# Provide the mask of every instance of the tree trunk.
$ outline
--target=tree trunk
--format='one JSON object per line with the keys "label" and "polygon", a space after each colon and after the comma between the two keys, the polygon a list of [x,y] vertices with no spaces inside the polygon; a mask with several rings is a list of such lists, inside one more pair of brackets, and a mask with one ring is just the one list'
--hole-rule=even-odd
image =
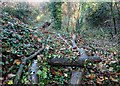
{"label": "tree trunk", "polygon": [[117,34],[116,21],[113,10],[113,4],[112,0],[111,1],[111,6],[110,4],[112,18],[113,22],[113,23],[115,34]]}
{"label": "tree trunk", "polygon": [[67,5],[68,14],[67,25],[66,31],[69,32],[69,27],[70,15],[71,6],[70,5],[71,2],[68,2]]}
{"label": "tree trunk", "polygon": [[91,56],[87,58],[86,57],[84,58],[85,57],[80,57],[75,60],[73,60],[66,58],[53,58],[48,61],[49,64],[55,66],[73,66],[80,67],[84,67],[84,63],[87,61],[92,62],[100,62],[101,61],[100,57],[96,56]]}
{"label": "tree trunk", "polygon": [[79,19],[77,19],[76,24],[76,29],[79,34],[80,25],[79,20]]}
{"label": "tree trunk", "polygon": [[118,2],[115,2],[115,5],[118,12],[118,15],[120,15],[120,11],[117,5]]}

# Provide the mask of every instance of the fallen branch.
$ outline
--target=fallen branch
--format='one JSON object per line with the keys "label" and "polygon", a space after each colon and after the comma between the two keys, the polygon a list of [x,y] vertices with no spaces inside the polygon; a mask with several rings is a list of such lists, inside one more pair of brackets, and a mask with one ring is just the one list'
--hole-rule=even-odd
{"label": "fallen branch", "polygon": [[39,65],[37,61],[38,60],[34,60],[32,63],[31,67],[29,69],[28,74],[28,78],[30,82],[30,84],[38,84],[39,82],[39,78],[37,74],[38,68],[39,70]]}
{"label": "fallen branch", "polygon": [[14,84],[18,84],[20,78],[22,73],[23,67],[25,66],[26,62],[26,61],[31,59],[37,55],[44,50],[44,44],[42,44],[42,48],[37,51],[37,52],[32,55],[28,57],[24,57],[22,60],[22,62],[20,66],[16,75],[16,77],[14,81]]}
{"label": "fallen branch", "polygon": [[92,56],[88,58],[87,59],[83,57],[84,58],[80,58],[75,61],[73,60],[71,60],[67,58],[53,58],[48,61],[49,64],[55,66],[73,66],[80,67],[84,67],[84,64],[86,61],[91,62],[99,62],[102,60],[98,57],[96,56],[92,57]]}
{"label": "fallen branch", "polygon": [[[88,56],[83,48],[78,48],[75,42],[75,37],[77,36],[73,36],[73,39],[71,40],[73,49],[76,48],[77,48],[77,50],[80,54],[80,56],[75,60],[71,60],[67,58],[53,58],[49,60],[49,64],[51,65],[58,66],[76,66],[83,67],[85,62],[87,61],[92,62],[100,62],[101,60],[102,59],[98,56]],[[61,39],[65,40],[62,38],[61,38]],[[60,36],[60,35],[59,34],[59,36]]]}
{"label": "fallen branch", "polygon": [[59,36],[68,46],[72,46],[69,44],[68,44],[67,40],[66,40],[59,34],[56,35]]}
{"label": "fallen branch", "polygon": [[44,50],[44,44],[42,44],[42,48],[40,48],[37,52],[32,55],[28,57],[27,56],[27,60],[31,59],[41,52],[42,51]]}
{"label": "fallen branch", "polygon": [[78,71],[73,71],[72,74],[70,81],[70,84],[73,86],[73,85],[77,85],[81,84],[81,83],[83,72],[81,71],[82,72]]}
{"label": "fallen branch", "polygon": [[[80,54],[80,55],[77,59],[73,60],[72,60],[68,58],[53,58],[48,61],[49,64],[55,66],[75,66],[84,67],[84,65],[86,61],[93,62],[100,62],[101,60],[102,59],[98,56],[88,56],[83,48],[78,48],[75,42],[76,37],[74,34],[71,41],[72,42],[72,47],[73,49],[77,49],[77,50]],[[76,71],[72,73],[72,78],[71,76],[70,84],[73,84],[71,85],[76,84],[74,85],[79,84],[81,83],[82,76],[84,72],[85,71],[79,72],[80,71]],[[71,45],[69,45],[67,41],[63,38],[62,38],[60,34],[57,35],[68,45],[71,46]]]}
{"label": "fallen branch", "polygon": [[102,61],[101,60],[99,56],[88,56],[83,48],[78,48],[75,42],[76,36],[71,37],[73,38],[72,41],[72,45],[73,49],[76,48],[78,49],[76,50],[80,53],[80,57],[78,58],[79,60],[77,61],[83,61],[87,60],[92,62],[96,62],[94,61],[98,62]]}
{"label": "fallen branch", "polygon": [[80,48],[76,49],[81,53],[81,56],[75,60],[71,60],[68,58],[53,58],[49,60],[49,64],[51,65],[58,66],[75,66],[84,67],[84,64],[86,61],[91,62],[100,62],[101,60],[99,56],[87,56],[87,54],[86,54],[84,49],[83,48],[79,49]]}

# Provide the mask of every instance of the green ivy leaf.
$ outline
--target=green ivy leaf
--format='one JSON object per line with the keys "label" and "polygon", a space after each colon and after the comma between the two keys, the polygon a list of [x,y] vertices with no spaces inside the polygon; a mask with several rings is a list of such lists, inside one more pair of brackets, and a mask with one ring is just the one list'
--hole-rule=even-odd
{"label": "green ivy leaf", "polygon": [[43,73],[42,72],[41,70],[38,70],[37,73],[39,76]]}
{"label": "green ivy leaf", "polygon": [[47,78],[47,73],[45,72],[44,71],[43,76],[44,79]]}
{"label": "green ivy leaf", "polygon": [[0,62],[0,65],[4,65],[4,63],[2,62]]}

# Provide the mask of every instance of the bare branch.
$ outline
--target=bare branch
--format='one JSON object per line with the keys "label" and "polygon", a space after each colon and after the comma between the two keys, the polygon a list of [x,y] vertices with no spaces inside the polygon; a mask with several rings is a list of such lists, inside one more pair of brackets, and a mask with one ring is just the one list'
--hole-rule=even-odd
{"label": "bare branch", "polygon": [[14,81],[14,84],[18,84],[20,78],[22,73],[23,67],[25,66],[26,62],[26,61],[31,59],[37,55],[44,50],[44,44],[42,44],[42,48],[40,48],[37,52],[32,55],[28,57],[24,57],[22,60],[22,62],[20,66],[16,75],[16,77]]}

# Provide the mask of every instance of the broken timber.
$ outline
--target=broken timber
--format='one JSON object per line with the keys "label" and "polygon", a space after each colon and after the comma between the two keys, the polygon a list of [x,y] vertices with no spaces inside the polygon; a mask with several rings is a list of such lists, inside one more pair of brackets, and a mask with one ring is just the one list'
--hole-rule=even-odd
{"label": "broken timber", "polygon": [[[72,48],[74,49],[78,49],[77,50],[80,54],[80,56],[75,60],[71,60],[67,58],[53,58],[48,61],[49,64],[55,66],[75,66],[84,67],[84,63],[87,61],[92,62],[100,62],[101,60],[101,58],[100,57],[95,55],[96,56],[88,56],[83,48],[78,48],[75,42],[76,36],[72,37],[74,39],[71,40],[72,44]],[[84,72],[85,71],[73,71],[72,74],[70,81],[70,85],[75,86],[81,84],[82,76]],[[58,36],[64,41],[65,41],[66,44],[68,44],[66,40],[64,39],[59,35]]]}
{"label": "broken timber", "polygon": [[44,50],[44,44],[42,44],[42,48],[41,48],[36,52],[32,55],[28,57],[24,57],[22,60],[22,62],[19,68],[15,78],[14,80],[14,84],[18,84],[19,80],[21,77],[22,72],[23,68],[25,65],[27,60],[29,60],[33,58],[37,55]]}
{"label": "broken timber", "polygon": [[77,71],[73,71],[72,74],[70,81],[70,84],[73,86],[73,85],[77,85],[81,83],[83,72]]}
{"label": "broken timber", "polygon": [[78,59],[77,57],[77,60],[71,60],[67,58],[53,58],[49,60],[49,64],[55,66],[74,66],[83,67],[85,62],[87,61],[90,62],[100,62],[101,61],[100,57],[96,56],[87,56],[83,57],[81,55]]}
{"label": "broken timber", "polygon": [[38,77],[37,72],[39,69],[39,65],[37,61],[38,60],[34,60],[32,63],[31,67],[29,69],[28,74],[29,72],[28,78],[30,82],[30,84],[38,84],[39,82],[39,75]]}
{"label": "broken timber", "polygon": [[73,60],[72,60],[68,58],[53,58],[49,60],[49,64],[51,65],[58,66],[76,66],[83,67],[85,62],[87,61],[90,62],[100,62],[101,60],[102,59],[98,56],[88,56],[83,48],[78,48],[76,45],[75,41],[73,39],[72,41],[72,46],[73,48],[77,47],[77,51],[79,52],[81,56],[80,55],[77,59]]}

